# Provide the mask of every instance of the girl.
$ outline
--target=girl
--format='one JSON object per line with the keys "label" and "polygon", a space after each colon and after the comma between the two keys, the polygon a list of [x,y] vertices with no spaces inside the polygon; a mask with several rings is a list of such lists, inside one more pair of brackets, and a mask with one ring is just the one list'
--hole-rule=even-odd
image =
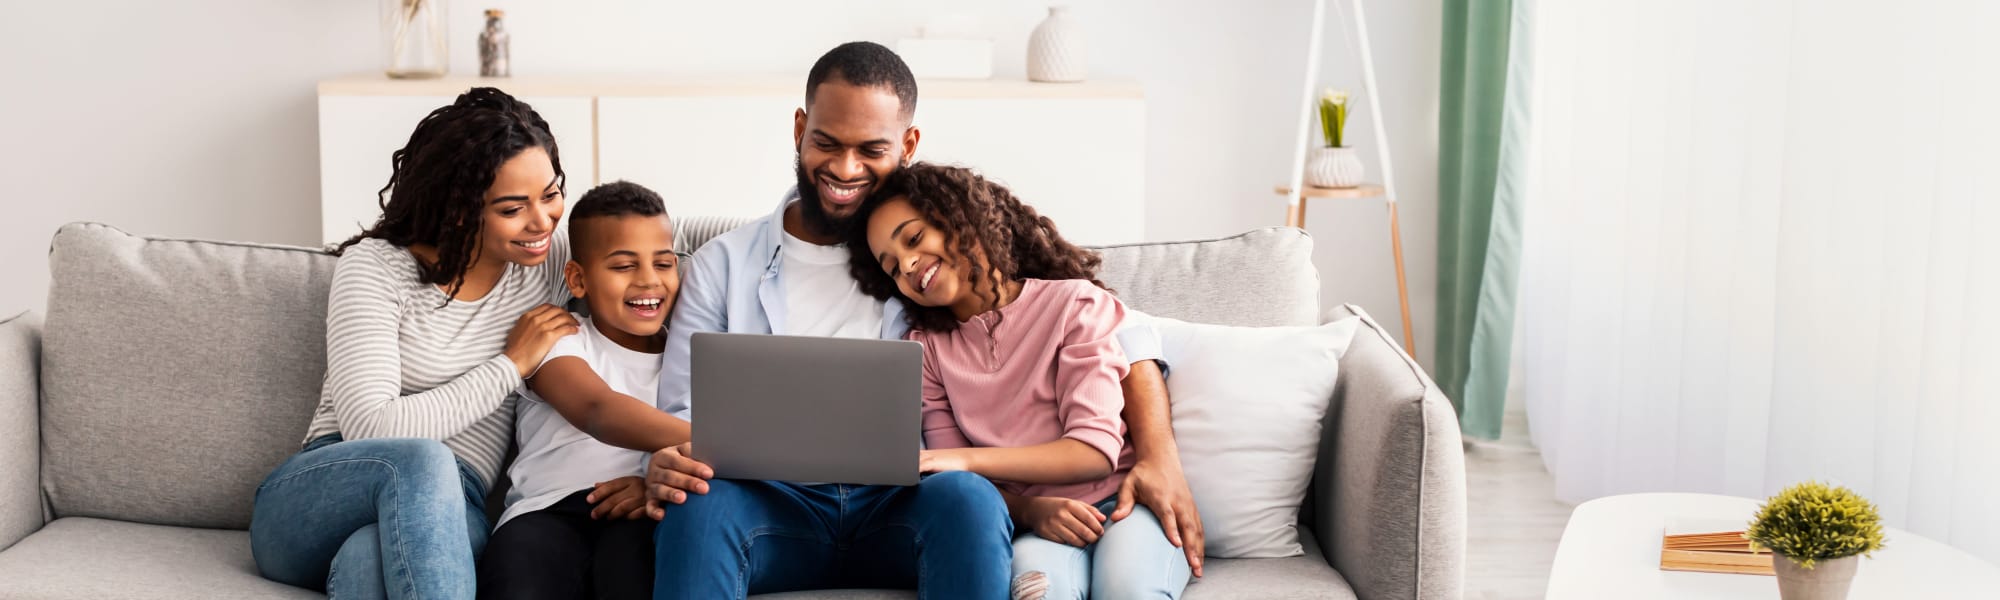
{"label": "girl", "polygon": [[527,105],[493,88],[475,88],[421,120],[406,146],[394,153],[380,220],[341,245],[327,305],[327,363],[322,397],[299,452],[272,471],[256,492],[251,529],[253,557],[263,577],[343,597],[472,598],[475,590],[474,558],[489,534],[483,502],[511,440],[515,389],[559,337],[578,331],[577,321],[557,306],[569,296],[561,280],[568,249],[556,226],[563,213],[563,176],[557,148],[546,122]]}
{"label": "girl", "polygon": [[922,426],[927,447],[920,461],[924,473],[964,469],[996,481],[1018,528],[1033,531],[1016,537],[1013,589],[1015,599],[1178,597],[1191,574],[1180,550],[1169,542],[1155,516],[1141,505],[1125,520],[1106,525],[1121,480],[1134,462],[1119,415],[1123,404],[1120,382],[1130,367],[1113,335],[1125,315],[1121,303],[1094,277],[1100,258],[1060,238],[1053,225],[1004,189],[963,168],[915,164],[892,176],[874,202],[863,208],[849,242],[852,273],[871,296],[903,300],[914,339],[925,346]]}

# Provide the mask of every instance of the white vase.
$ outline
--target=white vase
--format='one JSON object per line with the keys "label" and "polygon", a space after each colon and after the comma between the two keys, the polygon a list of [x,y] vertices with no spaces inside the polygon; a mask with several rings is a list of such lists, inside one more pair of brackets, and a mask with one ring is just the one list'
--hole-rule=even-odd
{"label": "white vase", "polygon": [[1028,46],[1027,71],[1029,80],[1040,82],[1081,82],[1086,78],[1087,70],[1084,43],[1081,30],[1065,6],[1052,6],[1049,17],[1034,29]]}
{"label": "white vase", "polygon": [[1858,555],[1836,559],[1815,561],[1814,569],[1804,569],[1787,557],[1773,556],[1773,563],[1782,600],[1843,600],[1847,597],[1851,583],[1858,565]]}
{"label": "white vase", "polygon": [[1310,152],[1304,174],[1306,184],[1314,187],[1331,188],[1351,188],[1359,186],[1363,182],[1365,170],[1355,149],[1351,147],[1317,147]]}

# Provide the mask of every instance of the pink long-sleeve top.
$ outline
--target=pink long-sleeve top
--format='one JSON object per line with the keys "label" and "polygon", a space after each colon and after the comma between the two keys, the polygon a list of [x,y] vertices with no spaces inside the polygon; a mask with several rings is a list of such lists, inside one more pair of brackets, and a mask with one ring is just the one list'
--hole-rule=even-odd
{"label": "pink long-sleeve top", "polygon": [[1096,504],[1114,493],[1134,462],[1132,449],[1126,444],[1121,383],[1130,367],[1114,335],[1124,317],[1124,307],[1113,295],[1085,280],[1026,280],[1017,299],[1003,308],[978,315],[951,332],[912,331],[908,337],[924,345],[922,428],[927,447],[937,449],[972,447],[1026,447],[1068,438],[1077,440],[1102,453],[1114,466],[1113,474],[1101,480],[1074,484],[1029,484],[999,482],[1004,489],[1020,495],[1063,497]]}

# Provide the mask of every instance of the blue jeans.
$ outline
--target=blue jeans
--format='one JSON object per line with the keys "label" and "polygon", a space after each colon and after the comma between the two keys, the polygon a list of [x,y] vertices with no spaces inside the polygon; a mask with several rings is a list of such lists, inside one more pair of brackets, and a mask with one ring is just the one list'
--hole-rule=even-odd
{"label": "blue jeans", "polygon": [[656,526],[655,599],[744,598],[750,594],[829,588],[916,588],[919,598],[1005,599],[1013,525],[995,486],[970,472],[947,472],[926,477],[916,486],[803,485],[765,481],[711,479],[707,495],[690,495],[684,504],[666,507],[666,517]]}
{"label": "blue jeans", "polygon": [[475,588],[474,558],[486,542],[489,527],[484,510],[484,485],[475,472],[438,441],[412,438],[386,438],[346,441],[336,434],[315,439],[271,473],[256,491],[250,532],[253,557],[261,574],[268,579],[310,589],[324,589],[333,598],[474,598]]}
{"label": "blue jeans", "polygon": [[[1093,544],[1081,548],[1046,539],[1032,532],[1023,533],[1014,542],[1013,572],[1017,578],[1030,572],[1041,572],[1047,579],[1046,600],[1081,600],[1085,598],[1116,600],[1145,598],[1171,599],[1180,597],[1192,574],[1184,553],[1169,542],[1157,517],[1145,505],[1137,505],[1125,519],[1106,525],[1103,535]],[[1115,497],[1096,505],[1099,511],[1109,516],[1117,504]]]}

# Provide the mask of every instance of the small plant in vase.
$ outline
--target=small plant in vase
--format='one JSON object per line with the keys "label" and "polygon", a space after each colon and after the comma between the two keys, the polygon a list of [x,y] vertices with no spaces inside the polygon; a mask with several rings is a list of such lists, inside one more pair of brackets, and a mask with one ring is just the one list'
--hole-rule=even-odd
{"label": "small plant in vase", "polygon": [[1834,487],[1818,482],[1805,482],[1788,487],[1762,505],[1745,534],[1750,541],[1785,559],[1773,561],[1783,600],[1840,600],[1845,598],[1860,558],[1882,548],[1883,542],[1879,514],[1870,502],[1845,487]]}
{"label": "small plant in vase", "polygon": [[1333,188],[1352,188],[1361,184],[1365,173],[1362,163],[1354,149],[1344,144],[1344,128],[1348,114],[1348,97],[1345,92],[1329,89],[1322,93],[1317,103],[1324,145],[1313,149],[1309,156],[1305,171],[1306,183],[1314,187]]}

